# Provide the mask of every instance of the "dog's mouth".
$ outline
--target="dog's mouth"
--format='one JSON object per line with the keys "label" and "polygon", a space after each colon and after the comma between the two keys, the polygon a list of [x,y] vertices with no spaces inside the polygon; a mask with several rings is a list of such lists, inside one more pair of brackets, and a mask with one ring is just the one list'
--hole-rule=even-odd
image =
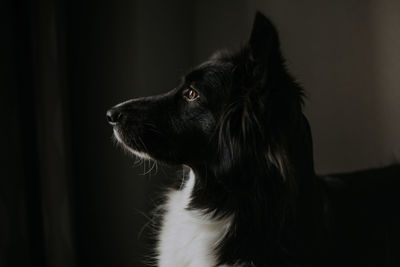
{"label": "dog's mouth", "polygon": [[[113,131],[113,139],[117,145],[130,155],[134,155],[140,159],[151,160],[159,162],[172,163],[176,163],[175,153],[167,148],[172,147],[175,141],[171,141],[168,134],[168,123],[160,117],[159,113],[150,108],[147,107],[148,103],[141,103],[140,99],[130,102],[124,103],[108,110],[106,114],[108,122],[112,127]],[[133,104],[137,105],[138,107],[134,106]]]}
{"label": "dog's mouth", "polygon": [[153,159],[148,153],[143,150],[145,150],[145,146],[142,140],[138,136],[137,138],[133,137],[129,138],[129,141],[125,138],[123,133],[119,127],[114,126],[113,129],[113,136],[118,144],[124,149],[130,153],[142,159]]}

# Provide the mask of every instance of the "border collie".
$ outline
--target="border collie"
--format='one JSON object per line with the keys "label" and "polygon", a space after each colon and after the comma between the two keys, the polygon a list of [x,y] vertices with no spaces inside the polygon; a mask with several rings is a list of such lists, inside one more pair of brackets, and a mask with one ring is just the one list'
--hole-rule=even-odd
{"label": "border collie", "polygon": [[187,166],[190,170],[181,188],[169,191],[167,195],[157,243],[157,265],[162,267],[265,266],[400,266],[399,255],[399,194],[400,166],[395,166],[356,173],[319,177],[314,174],[311,133],[308,122],[302,111],[304,91],[287,71],[280,49],[277,31],[271,22],[261,14],[257,12],[249,41],[239,51],[233,52],[224,51],[215,53],[212,57],[186,74],[179,85],[171,91],[161,95],[129,100],[114,107],[107,112],[108,121],[113,127],[114,136],[122,146],[140,158],[152,159],[156,161]]}

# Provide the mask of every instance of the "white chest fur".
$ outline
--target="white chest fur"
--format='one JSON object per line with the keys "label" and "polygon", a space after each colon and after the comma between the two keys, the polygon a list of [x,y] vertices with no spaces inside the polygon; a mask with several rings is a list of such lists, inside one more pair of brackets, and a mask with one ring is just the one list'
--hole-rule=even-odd
{"label": "white chest fur", "polygon": [[229,229],[231,219],[214,220],[195,211],[186,209],[190,201],[195,179],[193,172],[190,172],[187,182],[182,190],[171,191],[168,195],[166,206],[166,213],[164,216],[161,230],[159,234],[158,253],[158,267],[211,267],[216,265],[216,258],[213,250]]}

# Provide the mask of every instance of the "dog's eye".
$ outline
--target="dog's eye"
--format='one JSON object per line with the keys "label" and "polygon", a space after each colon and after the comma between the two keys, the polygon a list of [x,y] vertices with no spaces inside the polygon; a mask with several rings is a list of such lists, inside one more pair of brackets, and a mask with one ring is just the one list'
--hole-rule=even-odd
{"label": "dog's eye", "polygon": [[187,100],[192,101],[198,98],[199,96],[198,92],[193,88],[191,87],[187,89],[183,92],[183,95]]}

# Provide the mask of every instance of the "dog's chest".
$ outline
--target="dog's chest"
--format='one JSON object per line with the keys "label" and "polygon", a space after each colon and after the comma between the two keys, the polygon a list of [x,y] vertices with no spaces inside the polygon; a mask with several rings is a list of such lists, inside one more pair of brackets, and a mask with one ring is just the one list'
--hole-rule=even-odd
{"label": "dog's chest", "polygon": [[190,201],[190,197],[194,183],[194,176],[192,172],[183,190],[173,191],[169,193],[166,205],[166,211],[159,236],[158,251],[158,266],[163,267],[175,267],[180,266],[197,267],[216,266],[216,256],[214,250],[216,246],[229,229],[230,219],[219,220],[217,221],[207,217],[203,216],[198,212],[186,209]]}

